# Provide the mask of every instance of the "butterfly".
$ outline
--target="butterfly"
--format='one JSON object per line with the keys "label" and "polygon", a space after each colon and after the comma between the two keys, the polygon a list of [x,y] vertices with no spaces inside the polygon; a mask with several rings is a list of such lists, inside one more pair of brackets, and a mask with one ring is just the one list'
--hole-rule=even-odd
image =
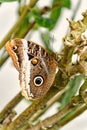
{"label": "butterfly", "polygon": [[20,86],[21,86],[22,91],[22,95],[27,99],[36,99],[41,97],[45,95],[48,91],[52,85],[54,81],[56,73],[57,67],[57,62],[53,56],[52,54],[51,54],[45,49],[41,46],[34,42],[25,40],[26,39],[16,38],[18,39],[13,39],[8,41],[6,44],[6,49],[9,54],[11,57],[13,61],[13,63],[15,67],[19,73]]}

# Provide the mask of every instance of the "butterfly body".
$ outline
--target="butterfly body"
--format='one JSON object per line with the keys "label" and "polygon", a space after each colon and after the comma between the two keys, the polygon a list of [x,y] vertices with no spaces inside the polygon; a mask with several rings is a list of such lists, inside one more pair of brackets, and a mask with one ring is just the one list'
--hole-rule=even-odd
{"label": "butterfly body", "polygon": [[15,39],[8,41],[6,45],[6,50],[7,50],[9,54],[12,58],[14,65],[18,71],[19,73],[20,87],[21,85],[22,91],[22,95],[25,96],[26,99],[31,99],[29,98],[35,99],[40,97],[44,95],[45,95],[53,83],[53,80],[54,82],[57,67],[57,63],[56,61],[51,54],[46,51],[43,47],[31,41],[27,41],[24,39]]}

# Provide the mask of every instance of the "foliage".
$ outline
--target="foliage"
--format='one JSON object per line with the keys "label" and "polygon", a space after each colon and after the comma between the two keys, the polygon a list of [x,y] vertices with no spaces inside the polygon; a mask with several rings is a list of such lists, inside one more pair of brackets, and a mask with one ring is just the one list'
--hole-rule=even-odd
{"label": "foliage", "polygon": [[[15,113],[13,109],[23,98],[20,93],[13,98],[0,113],[0,129],[3,130],[33,130],[31,129],[38,130],[42,129],[43,126],[47,128],[47,130],[52,129],[48,127],[51,126],[53,130],[55,130],[56,127],[58,130],[60,125],[61,127],[73,119],[87,109],[87,92],[85,91],[87,87],[87,76],[86,78],[87,72],[87,49],[84,48],[87,46],[87,40],[85,36],[82,35],[86,31],[87,27],[87,10],[83,15],[83,19],[78,21],[71,21],[69,19],[70,30],[67,34],[63,39],[64,46],[63,50],[61,50],[60,54],[56,54],[52,56],[55,56],[58,62],[59,71],[56,75],[55,81],[53,85],[47,94],[42,98],[35,101],[32,101],[32,104],[22,113],[14,120],[12,119],[15,115]],[[61,12],[64,8],[69,9],[71,8],[71,1],[69,0],[55,0],[51,1],[51,6],[47,6],[42,8],[39,8],[38,4],[38,0],[29,0],[27,5],[26,1],[20,0],[0,0],[1,4],[3,4],[3,2],[10,2],[17,1],[19,5],[18,8],[18,13],[19,17],[18,17],[17,21],[8,33],[3,39],[0,44],[0,48],[2,52],[2,57],[0,57],[0,66],[3,70],[3,65],[9,57],[5,50],[2,48],[6,45],[5,44],[9,39],[17,37],[24,38],[29,34],[30,34],[30,31],[36,31],[40,32],[40,38],[41,38],[46,49],[51,53],[53,53],[53,51],[51,47],[51,45],[53,38],[51,34],[51,33],[56,26],[56,24],[61,16]],[[52,116],[44,120],[39,123],[38,121],[41,116],[47,109],[55,103],[55,102],[59,102],[60,103],[60,107],[58,108],[58,112]],[[77,54],[79,58],[77,59],[76,63],[72,64],[72,56],[74,55]],[[40,28],[45,28],[46,31],[44,32],[41,31]],[[82,84],[83,79],[84,83]],[[76,14],[76,9],[75,12]]]}
{"label": "foliage", "polygon": [[6,2],[13,2],[18,0],[0,0],[0,2],[3,2],[1,3]]}
{"label": "foliage", "polygon": [[71,2],[69,1],[71,0],[53,0],[52,6],[56,6],[54,5],[58,4],[60,5],[56,8],[54,8],[51,12],[50,17],[51,19],[55,19],[55,23],[53,24],[51,28],[53,29],[55,26],[55,25],[61,14],[61,12],[63,8],[67,8],[70,9]]}

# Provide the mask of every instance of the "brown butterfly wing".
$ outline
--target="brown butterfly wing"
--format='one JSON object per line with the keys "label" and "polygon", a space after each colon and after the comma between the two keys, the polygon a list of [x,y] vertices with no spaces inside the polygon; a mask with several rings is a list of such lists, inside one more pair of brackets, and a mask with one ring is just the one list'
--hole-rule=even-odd
{"label": "brown butterfly wing", "polygon": [[[37,44],[30,41],[28,41],[28,45],[29,51],[28,50],[29,54],[29,58],[31,55],[31,72],[30,87],[31,91],[34,96],[34,98],[38,98],[42,96],[46,93],[47,93],[47,92],[51,86],[54,80],[56,72],[57,64],[57,63],[51,55],[52,54],[50,54],[42,47],[38,45]],[[33,62],[36,58],[37,62],[35,65]],[[41,84],[40,83],[39,79],[40,80],[43,80]],[[39,83],[36,84],[35,81],[38,81]]]}
{"label": "brown butterfly wing", "polygon": [[20,84],[22,89],[22,93],[25,97],[25,98],[29,99],[31,98],[35,99],[40,97],[44,95],[48,91],[52,84],[54,80],[57,66],[57,63],[51,55],[42,47],[35,43],[31,41],[27,41],[23,39],[16,39],[9,41],[6,46],[7,50],[12,58],[14,64],[16,68],[19,72],[19,76]]}

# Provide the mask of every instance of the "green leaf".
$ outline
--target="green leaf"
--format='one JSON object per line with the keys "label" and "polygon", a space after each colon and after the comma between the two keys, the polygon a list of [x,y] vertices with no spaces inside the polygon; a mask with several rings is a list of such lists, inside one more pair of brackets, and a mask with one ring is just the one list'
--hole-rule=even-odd
{"label": "green leaf", "polygon": [[50,17],[57,20],[58,19],[60,15],[61,9],[63,5],[61,2],[61,0],[53,0],[52,6],[54,7],[56,4],[60,4],[58,6],[51,11],[51,13]]}
{"label": "green leaf", "polygon": [[53,0],[52,6],[56,6],[58,3],[58,6],[51,11],[50,18],[55,19],[55,23],[53,24],[51,29],[53,29],[55,26],[61,14],[61,10],[65,7],[66,8],[70,8],[71,2],[70,4],[70,0]]}
{"label": "green leaf", "polygon": [[51,53],[53,52],[52,47],[51,49],[51,44],[53,40],[53,39],[50,34],[50,32],[46,31],[48,32],[42,33],[41,32],[41,37],[44,45],[47,50]]}
{"label": "green leaf", "polygon": [[13,2],[18,0],[0,0],[1,4],[3,2]]}
{"label": "green leaf", "polygon": [[47,18],[43,17],[38,13],[37,13],[34,11],[32,11],[32,13],[34,17],[37,24],[42,27],[48,28],[50,30],[52,26],[55,22],[55,19]]}
{"label": "green leaf", "polygon": [[23,33],[26,33],[26,31],[28,31],[29,24],[33,21],[31,21],[32,18],[31,13],[32,12],[28,13],[24,20],[23,20],[19,29],[18,28],[18,32],[16,36],[17,37],[21,37],[25,34]]}
{"label": "green leaf", "polygon": [[64,0],[64,7],[68,8],[69,10],[71,6],[71,0]]}
{"label": "green leaf", "polygon": [[[19,30],[18,30],[18,33],[16,37],[21,37],[24,36],[27,33],[30,26],[29,26],[34,20],[33,16],[32,16],[32,12],[27,13],[27,15],[26,15],[25,19],[22,22]],[[39,10],[38,7],[36,6],[33,9],[35,12],[39,13]],[[23,9],[21,13],[23,12]],[[33,29],[35,29],[34,27]],[[36,27],[36,26],[35,26]],[[36,29],[37,29],[37,28]]]}
{"label": "green leaf", "polygon": [[27,28],[29,24],[29,22],[27,18],[26,17],[22,23],[22,25],[21,25],[17,35],[16,37],[21,37],[23,35]]}
{"label": "green leaf", "polygon": [[52,11],[51,10],[51,14],[50,18],[55,19],[55,22],[56,23],[52,24],[51,29],[52,30],[55,26],[60,16],[61,12],[61,7],[59,7],[57,8]]}
{"label": "green leaf", "polygon": [[71,100],[74,95],[75,97],[75,93],[76,94],[78,89],[80,86],[83,79],[83,77],[81,76],[75,76],[75,78],[74,79],[70,81],[68,85],[69,85],[69,89],[67,91],[63,96],[60,102],[61,102],[61,106],[58,108],[61,109],[67,105]]}

